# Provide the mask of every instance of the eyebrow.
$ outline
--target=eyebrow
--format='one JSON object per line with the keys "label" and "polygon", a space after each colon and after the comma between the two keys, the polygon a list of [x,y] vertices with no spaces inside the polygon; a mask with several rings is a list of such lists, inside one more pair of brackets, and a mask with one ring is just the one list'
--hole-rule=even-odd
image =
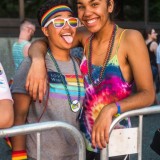
{"label": "eyebrow", "polygon": [[90,0],[89,3],[91,3],[95,1],[102,1],[100,0]]}
{"label": "eyebrow", "polygon": [[[89,3],[91,3],[95,1],[102,1],[100,0],[90,0]],[[81,2],[77,2],[77,4],[83,4]]]}
{"label": "eyebrow", "polygon": [[91,0],[88,2],[93,2],[97,0],[95,0]]}

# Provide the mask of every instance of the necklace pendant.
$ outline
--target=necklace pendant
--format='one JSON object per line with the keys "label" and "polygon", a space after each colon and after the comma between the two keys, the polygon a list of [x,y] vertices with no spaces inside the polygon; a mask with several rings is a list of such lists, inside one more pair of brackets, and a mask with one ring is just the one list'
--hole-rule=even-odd
{"label": "necklace pendant", "polygon": [[70,106],[72,111],[74,112],[78,112],[80,109],[80,102],[78,100],[74,100],[74,102],[73,100]]}

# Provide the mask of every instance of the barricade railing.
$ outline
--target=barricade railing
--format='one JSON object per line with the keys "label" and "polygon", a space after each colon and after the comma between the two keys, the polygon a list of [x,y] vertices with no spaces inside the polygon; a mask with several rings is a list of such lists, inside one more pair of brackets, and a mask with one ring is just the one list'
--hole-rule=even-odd
{"label": "barricade railing", "polygon": [[79,152],[79,156],[78,154],[79,159],[77,160],[86,160],[86,152],[84,140],[81,134],[75,127],[68,124],[64,122],[54,121],[50,121],[48,122],[44,122],[31,124],[27,124],[18,126],[10,127],[12,128],[4,129],[0,130],[0,136],[1,138],[6,137],[10,137],[20,135],[24,135],[31,134],[36,132],[37,134],[37,160],[41,160],[41,146],[40,144],[41,140],[40,135],[41,137],[41,132],[52,129],[57,128],[63,128],[71,134],[74,138],[77,144]]}
{"label": "barricade railing", "polygon": [[[112,156],[118,156],[116,152],[119,152],[119,148],[120,149],[124,150],[122,144],[123,143],[125,143],[125,139],[126,137],[126,141],[130,141],[131,142],[127,148],[132,147],[129,151],[128,152],[128,153],[121,154],[119,155],[129,154],[133,154],[137,153],[138,155],[138,160],[142,160],[142,143],[143,125],[143,115],[147,115],[156,114],[160,113],[160,105],[156,105],[158,106],[151,106],[146,108],[138,109],[126,112],[122,114],[113,121],[110,128],[110,135],[109,144],[107,144],[106,148],[102,149],[100,155],[100,160],[106,160],[106,156],[108,160],[108,157],[112,157],[110,155],[111,152]],[[117,123],[124,119],[128,117],[133,117],[135,116],[139,116],[139,123],[137,128],[129,128],[132,130],[128,132],[129,129],[114,129]],[[111,144],[113,140],[114,142],[115,146],[110,146],[110,142]],[[127,130],[126,134],[123,134],[123,131]],[[116,137],[118,134],[118,139],[116,139]],[[118,141],[120,141],[119,145],[118,146]],[[133,146],[132,148],[133,143],[133,141],[135,146]],[[114,136],[111,135],[114,134]],[[132,135],[127,135],[130,134]],[[114,140],[115,137],[115,142]],[[126,147],[125,150],[126,152]],[[110,140],[111,138],[112,140]],[[116,145],[115,143],[116,141]],[[116,133],[113,133],[114,132]],[[132,151],[133,150],[135,151]]]}
{"label": "barricade railing", "polygon": [[[102,149],[100,155],[100,160],[108,160],[108,157],[115,156],[119,156],[116,154],[120,151],[117,150],[124,147],[122,147],[122,143],[125,143],[125,136],[127,140],[132,140],[131,142],[135,141],[134,145],[135,145],[132,149],[135,151],[130,151],[127,153],[123,153],[126,154],[131,154],[138,153],[138,160],[142,160],[142,144],[143,124],[143,115],[147,115],[156,114],[160,113],[160,105],[156,105],[158,106],[153,106],[145,108],[129,111],[122,114],[113,121],[110,128],[110,137],[109,144],[107,144],[106,148]],[[60,127],[66,129],[74,138],[77,144],[79,153],[78,158],[78,160],[86,160],[86,152],[84,140],[81,134],[75,127],[63,122],[55,121],[51,121],[47,122],[43,122],[39,123],[28,124],[17,126],[12,127],[7,129],[1,129],[0,132],[0,138],[17,136],[18,135],[25,135],[35,133],[37,133],[37,160],[41,160],[41,147],[40,143],[41,141],[40,136],[41,138],[41,132],[52,129]],[[139,116],[139,123],[137,128],[117,129],[114,129],[117,123],[124,119],[128,117],[133,117],[135,116]],[[113,139],[115,138],[115,140],[116,140],[115,146],[110,146],[111,141],[115,142]],[[118,134],[122,136],[118,138],[117,140],[116,137]],[[121,143],[119,147],[117,141],[120,141]],[[124,132],[126,129],[127,133],[123,134],[123,130]],[[133,131],[132,135],[127,135],[127,138],[126,134],[130,134]],[[124,140],[122,142],[121,140],[121,138]],[[131,132],[127,132],[130,130],[131,129]],[[132,142],[131,145],[133,144]],[[116,153],[115,155],[113,154]],[[124,154],[119,154],[122,155]]]}

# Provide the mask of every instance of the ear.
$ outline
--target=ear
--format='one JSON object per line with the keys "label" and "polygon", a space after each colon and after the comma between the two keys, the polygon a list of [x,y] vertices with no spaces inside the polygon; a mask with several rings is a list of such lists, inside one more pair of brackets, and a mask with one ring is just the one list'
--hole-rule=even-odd
{"label": "ear", "polygon": [[44,35],[48,37],[48,31],[47,27],[42,27],[41,29],[44,34]]}
{"label": "ear", "polygon": [[109,0],[108,7],[108,12],[111,13],[113,12],[114,6],[114,0]]}
{"label": "ear", "polygon": [[31,28],[30,27],[28,31],[30,35],[34,35],[35,32],[36,31]]}

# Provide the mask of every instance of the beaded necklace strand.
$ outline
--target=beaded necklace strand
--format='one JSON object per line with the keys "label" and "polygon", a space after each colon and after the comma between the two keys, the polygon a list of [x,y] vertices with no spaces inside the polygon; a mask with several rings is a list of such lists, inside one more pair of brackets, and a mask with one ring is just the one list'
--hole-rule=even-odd
{"label": "beaded necklace strand", "polygon": [[78,76],[78,72],[76,66],[76,65],[71,55],[70,57],[72,61],[76,77],[77,84],[78,88],[78,100],[73,100],[72,102],[71,97],[69,91],[63,77],[61,76],[63,75],[60,69],[56,60],[52,54],[50,50],[48,50],[48,53],[54,64],[57,70],[60,75],[62,83],[65,89],[67,96],[69,105],[71,109],[71,111],[76,112],[80,109],[80,96],[81,98],[80,84]]}
{"label": "beaded necklace strand", "polygon": [[95,35],[93,33],[92,36],[90,37],[89,44],[88,60],[87,66],[88,64],[88,75],[89,79],[93,86],[98,86],[102,81],[104,77],[104,73],[105,69],[106,68],[110,58],[113,48],[115,38],[117,30],[117,28],[118,28],[116,24],[114,24],[113,29],[109,42],[107,50],[103,64],[102,68],[101,69],[99,77],[99,81],[96,83],[95,83],[93,78],[91,74],[92,72],[92,42]]}

